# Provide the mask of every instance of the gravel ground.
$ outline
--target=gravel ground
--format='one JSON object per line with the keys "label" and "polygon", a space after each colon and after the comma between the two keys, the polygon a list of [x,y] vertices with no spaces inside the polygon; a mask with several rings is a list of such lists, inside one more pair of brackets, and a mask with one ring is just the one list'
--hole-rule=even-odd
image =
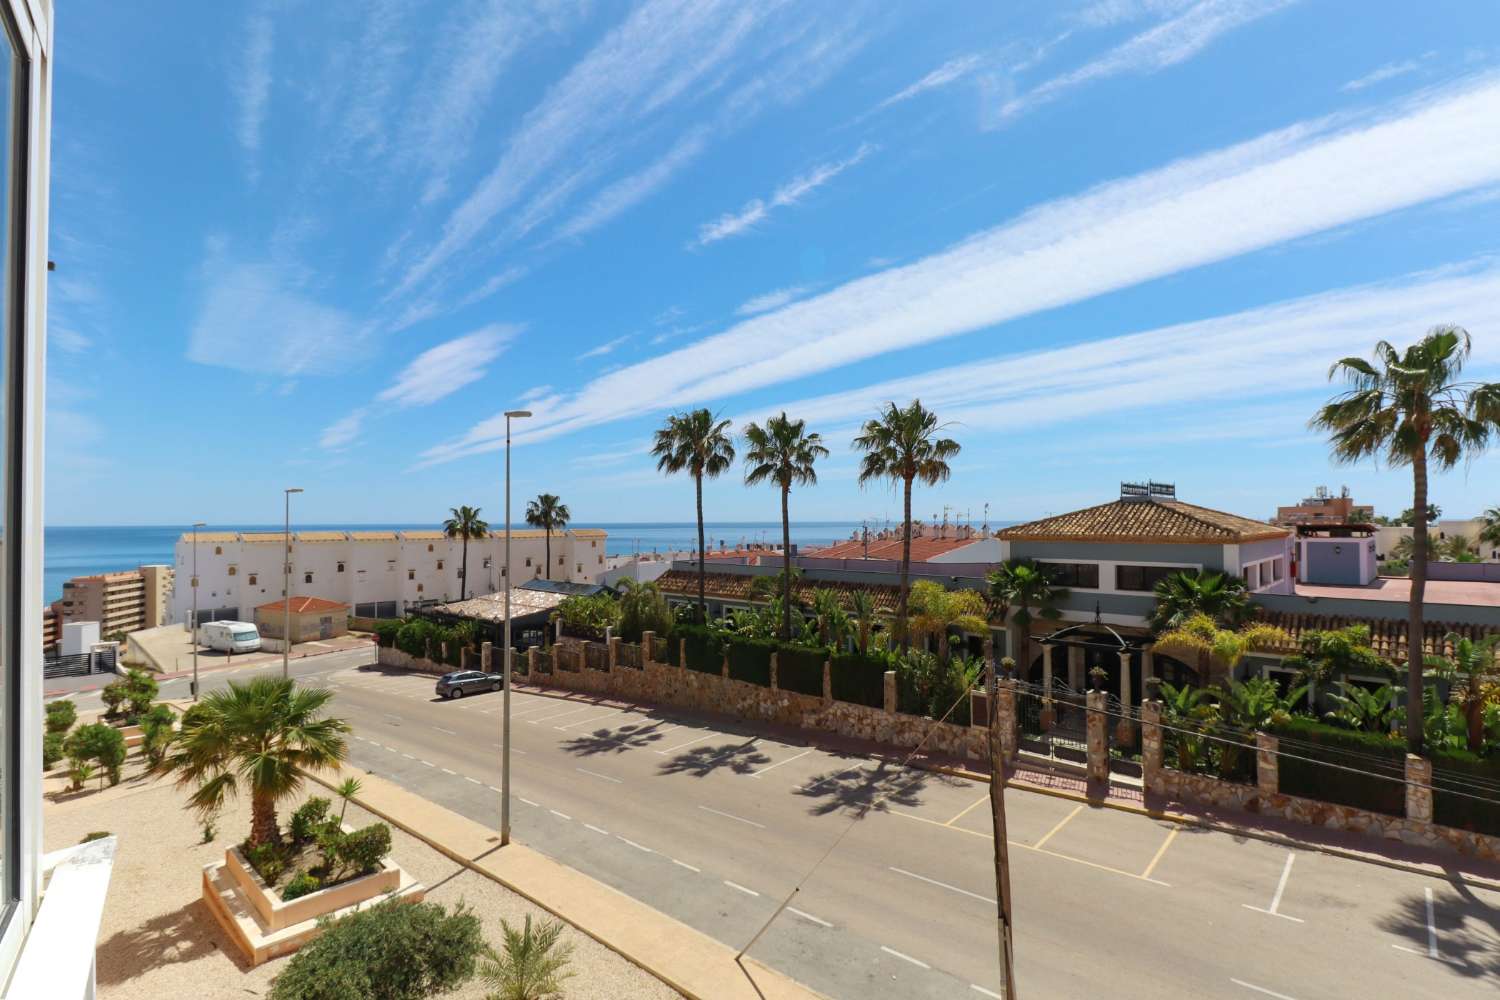
{"label": "gravel ground", "polygon": [[[46,850],[73,845],[91,831],[106,830],[119,836],[120,842],[97,948],[98,996],[104,1000],[185,997],[213,1000],[267,995],[271,982],[289,959],[278,959],[251,970],[237,955],[201,900],[201,867],[222,857],[226,846],[243,838],[249,827],[248,802],[226,809],[214,844],[201,845],[201,826],[182,806],[187,795],[168,782],[137,778],[133,761],[121,786],[46,804],[44,818]],[[487,941],[499,943],[501,918],[516,926],[530,913],[535,923],[549,915],[493,881],[459,866],[402,831],[394,830],[392,858],[428,887],[427,900],[451,906],[463,900],[482,921]],[[601,1000],[678,998],[676,991],[581,933],[570,931],[563,939],[573,944],[572,978],[564,984],[567,1000]],[[486,992],[478,978],[447,996],[463,1000],[482,1000]],[[358,826],[374,821],[364,810],[350,806],[346,822]],[[283,822],[292,809],[281,810]]]}

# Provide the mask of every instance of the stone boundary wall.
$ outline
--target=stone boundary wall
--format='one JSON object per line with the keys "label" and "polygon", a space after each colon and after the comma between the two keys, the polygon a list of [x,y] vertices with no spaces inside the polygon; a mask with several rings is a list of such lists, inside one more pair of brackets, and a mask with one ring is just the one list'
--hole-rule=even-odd
{"label": "stone boundary wall", "polygon": [[451,672],[457,668],[447,664],[413,656],[395,648],[378,646],[377,661],[379,665],[439,676]]}

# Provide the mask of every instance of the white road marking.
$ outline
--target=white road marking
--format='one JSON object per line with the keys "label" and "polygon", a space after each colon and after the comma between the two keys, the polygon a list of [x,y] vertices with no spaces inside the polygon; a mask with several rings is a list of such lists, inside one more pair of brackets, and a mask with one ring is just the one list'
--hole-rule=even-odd
{"label": "white road marking", "polygon": [[698,808],[713,814],[749,825],[761,829],[767,828],[763,824],[747,819],[703,805],[699,805]]}
{"label": "white road marking", "polygon": [[528,724],[536,725],[583,712],[592,710],[597,707],[593,705],[588,705],[581,708],[575,708],[562,713],[533,720],[530,719],[526,720]]}
{"label": "white road marking", "polygon": [[849,768],[832,776],[823,778],[808,785],[795,785],[791,787],[796,791],[806,791],[818,788],[844,777],[858,773],[864,770],[865,765],[860,765],[855,767]]}
{"label": "white road marking", "polygon": [[458,734],[454,731],[440,727],[431,727],[436,731],[452,736],[457,736]]}
{"label": "white road marking", "polygon": [[1441,956],[1438,951],[1437,944],[1437,935],[1435,926],[1434,899],[1432,889],[1428,886],[1425,891],[1428,944],[1426,952],[1421,950],[1397,944],[1391,946],[1398,950],[1454,965],[1462,965],[1463,963]]}
{"label": "white road marking", "polygon": [[609,836],[608,831],[604,829],[585,822],[584,826],[588,829],[601,835]]}
{"label": "white road marking", "polygon": [[445,767],[440,769],[445,773],[451,775],[457,775],[454,771]]}
{"label": "white road marking", "polygon": [[608,718],[625,713],[629,709],[618,709],[592,718],[554,727],[559,730],[566,730],[575,726],[591,724],[602,719]]}
{"label": "white road marking", "polygon": [[1239,986],[1279,1000],[1294,1000],[1294,998],[1288,996],[1238,979],[1231,978],[1230,982]]}
{"label": "white road marking", "polygon": [[984,996],[994,998],[994,1000],[1003,1000],[1002,995],[979,985],[970,983],[970,988]]}
{"label": "white road marking", "polygon": [[498,788],[494,786],[487,786],[491,791],[502,794],[502,789]]}
{"label": "white road marking", "polygon": [[534,807],[538,807],[540,805],[538,803],[527,798],[518,796],[518,799],[522,802],[526,804]]}
{"label": "white road marking", "polygon": [[931,969],[930,965],[917,959],[883,945],[882,944],[881,950],[891,955],[924,969]]}
{"label": "white road marking", "polygon": [[830,929],[833,925],[829,922],[799,909],[788,906],[788,911],[809,921]]}
{"label": "white road marking", "polygon": [[417,760],[414,756],[409,754],[403,753],[402,756],[409,760]]}
{"label": "white road marking", "polygon": [[1282,898],[1295,857],[1294,853],[1289,851],[1287,859],[1269,908],[1262,908],[1243,903],[1242,907],[1299,923],[1305,922],[1300,918],[1292,917],[1278,912]]}
{"label": "white road marking", "polygon": [[996,901],[992,898],[979,894],[893,866],[889,870],[954,892],[962,894],[993,905]]}
{"label": "white road marking", "polygon": [[429,761],[423,759],[419,761],[424,765],[430,767],[436,766]]}
{"label": "white road marking", "polygon": [[657,853],[652,849],[622,836],[616,835],[616,838],[633,847],[645,853]]}
{"label": "white road marking", "polygon": [[618,784],[623,784],[623,780],[612,777],[580,767],[575,767],[577,771],[603,780]]}
{"label": "white road marking", "polygon": [[783,765],[794,761],[811,753],[812,749],[810,748],[798,754],[750,773],[750,777],[758,777],[767,772]]}
{"label": "white road marking", "polygon": [[672,863],[696,873],[701,873],[701,869],[674,858],[671,858]]}
{"label": "white road marking", "polygon": [[479,780],[469,776],[465,776],[465,780],[475,784],[484,784]]}
{"label": "white road marking", "polygon": [[665,755],[699,742],[712,738],[715,733],[709,732],[704,735],[669,748],[655,751],[656,753]]}
{"label": "white road marking", "polygon": [[725,879],[723,884],[738,891],[754,897],[759,897],[760,893],[731,881]]}
{"label": "white road marking", "polygon": [[571,820],[572,817],[556,810],[548,809],[552,814],[561,818],[565,820]]}

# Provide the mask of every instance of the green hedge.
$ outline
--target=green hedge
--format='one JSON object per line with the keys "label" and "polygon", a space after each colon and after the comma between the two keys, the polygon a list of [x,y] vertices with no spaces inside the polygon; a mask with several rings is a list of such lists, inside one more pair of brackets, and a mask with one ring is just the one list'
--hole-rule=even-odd
{"label": "green hedge", "polygon": [[878,708],[884,708],[884,674],[890,667],[884,658],[862,656],[858,653],[836,654],[831,657],[831,680],[832,696],[836,700]]}
{"label": "green hedge", "polygon": [[723,666],[723,643],[719,636],[711,630],[702,626],[682,626],[674,633],[685,641],[686,665],[689,669],[710,674],[722,674]]}
{"label": "green hedge", "polygon": [[827,650],[820,647],[810,647],[791,644],[781,644],[777,646],[778,662],[778,688],[818,697],[823,695],[823,664],[828,656]]}
{"label": "green hedge", "polygon": [[653,659],[658,662],[677,667],[682,666],[680,652],[680,636],[674,632],[656,636],[653,647]]}
{"label": "green hedge", "polygon": [[[1464,750],[1429,750],[1433,771],[1434,822],[1447,826],[1492,835],[1500,836],[1500,805],[1478,800],[1500,798],[1496,793],[1489,790],[1483,783],[1500,784],[1500,756],[1483,757]],[[1445,786],[1479,797],[1445,793]]]}
{"label": "green hedge", "polygon": [[766,687],[770,686],[770,656],[775,647],[774,643],[765,640],[743,639],[735,639],[726,644],[728,656],[729,676],[733,679]]}
{"label": "green hedge", "polygon": [[[1405,744],[1384,734],[1358,732],[1304,719],[1295,719],[1272,729],[1275,736],[1316,744],[1316,748],[1283,743],[1278,761],[1280,792],[1397,816],[1405,814],[1405,786],[1403,781],[1390,779],[1404,776]],[[1306,760],[1293,758],[1308,758],[1355,770],[1342,770]]]}

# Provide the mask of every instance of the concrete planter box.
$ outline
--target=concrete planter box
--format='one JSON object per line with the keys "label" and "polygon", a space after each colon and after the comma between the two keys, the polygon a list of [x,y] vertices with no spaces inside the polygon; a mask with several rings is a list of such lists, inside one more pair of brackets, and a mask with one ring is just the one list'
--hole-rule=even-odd
{"label": "concrete planter box", "polygon": [[402,870],[386,859],[377,871],[325,888],[290,901],[283,900],[275,890],[268,886],[249,864],[237,845],[226,850],[226,868],[264,925],[273,930],[278,930],[306,920],[317,918],[345,907],[378,897],[399,888]]}

